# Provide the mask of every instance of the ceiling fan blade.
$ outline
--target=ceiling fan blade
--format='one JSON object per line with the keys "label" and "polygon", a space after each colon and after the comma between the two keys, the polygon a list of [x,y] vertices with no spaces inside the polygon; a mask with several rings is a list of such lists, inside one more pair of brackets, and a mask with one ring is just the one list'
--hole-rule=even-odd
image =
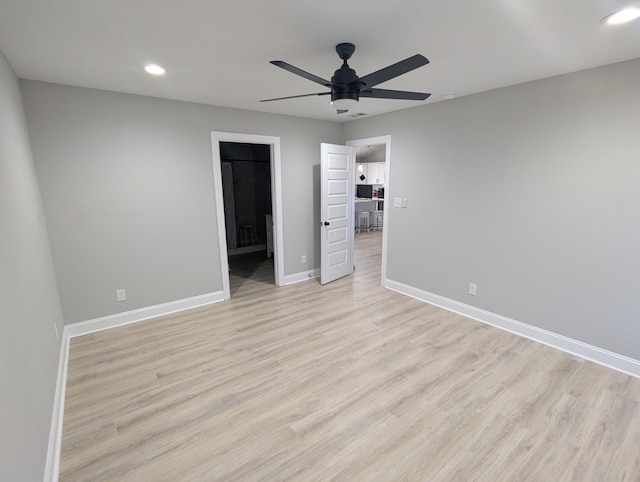
{"label": "ceiling fan blade", "polygon": [[384,99],[415,100],[421,101],[428,98],[431,94],[429,93],[412,92],[382,89],[371,89],[369,90],[361,91],[359,95],[361,97],[366,97]]}
{"label": "ceiling fan blade", "polygon": [[319,93],[315,93],[298,95],[275,98],[267,99],[260,100],[260,102],[267,102],[283,100],[297,98],[316,96],[329,95],[332,93],[330,92],[323,92]]}
{"label": "ceiling fan blade", "polygon": [[331,87],[331,82],[314,75],[289,64],[283,61],[274,60],[270,62],[270,63],[283,69],[287,71],[302,77],[306,79],[327,87]]}
{"label": "ceiling fan blade", "polygon": [[336,110],[338,115],[343,114],[349,111],[347,110],[349,109],[338,109]]}
{"label": "ceiling fan blade", "polygon": [[358,81],[365,84],[365,89],[369,88],[399,76],[429,63],[429,60],[425,57],[419,54],[413,56],[377,71],[360,78]]}

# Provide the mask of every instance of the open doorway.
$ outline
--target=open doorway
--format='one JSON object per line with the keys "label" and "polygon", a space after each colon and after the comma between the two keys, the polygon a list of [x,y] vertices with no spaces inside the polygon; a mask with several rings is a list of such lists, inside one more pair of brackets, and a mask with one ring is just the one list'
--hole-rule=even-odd
{"label": "open doorway", "polygon": [[380,256],[381,281],[383,285],[386,278],[387,214],[389,206],[386,201],[387,187],[389,182],[390,152],[391,136],[381,136],[377,137],[348,141],[347,145],[353,147],[355,151],[355,225],[354,258],[356,262],[364,257]]}
{"label": "open doorway", "polygon": [[212,132],[213,172],[223,292],[224,300],[232,297],[230,278],[238,276],[245,279],[257,279],[280,286],[284,285],[282,212],[280,162],[280,141],[278,137]]}
{"label": "open doorway", "polygon": [[220,153],[227,248],[229,263],[231,297],[249,281],[270,284],[275,284],[273,264],[273,237],[271,177],[271,158],[270,145],[232,142],[220,142]]}

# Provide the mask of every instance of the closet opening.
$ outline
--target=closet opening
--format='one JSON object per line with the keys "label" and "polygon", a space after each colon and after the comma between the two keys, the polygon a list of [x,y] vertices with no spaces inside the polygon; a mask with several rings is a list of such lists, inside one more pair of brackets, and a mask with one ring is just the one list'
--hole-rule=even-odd
{"label": "closet opening", "polygon": [[260,144],[233,142],[220,142],[220,163],[221,167],[224,213],[231,296],[249,281],[275,285],[274,269],[273,222],[272,204],[271,146],[267,144]]}

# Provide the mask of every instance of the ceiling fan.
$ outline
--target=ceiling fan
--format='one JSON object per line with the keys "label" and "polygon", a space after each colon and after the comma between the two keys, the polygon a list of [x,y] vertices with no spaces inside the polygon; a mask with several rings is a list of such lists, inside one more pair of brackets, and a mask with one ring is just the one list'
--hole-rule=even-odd
{"label": "ceiling fan", "polygon": [[355,45],[351,43],[341,43],[336,46],[337,55],[343,60],[342,66],[335,71],[330,81],[324,79],[293,66],[283,61],[275,60],[269,63],[330,89],[330,92],[322,92],[260,100],[266,102],[313,96],[331,95],[331,104],[337,109],[337,113],[341,114],[356,107],[360,97],[366,97],[384,99],[416,100],[421,101],[426,99],[431,95],[427,93],[413,92],[372,88],[377,85],[428,64],[429,60],[423,56],[418,54],[359,78],[355,71],[346,63],[355,51]]}

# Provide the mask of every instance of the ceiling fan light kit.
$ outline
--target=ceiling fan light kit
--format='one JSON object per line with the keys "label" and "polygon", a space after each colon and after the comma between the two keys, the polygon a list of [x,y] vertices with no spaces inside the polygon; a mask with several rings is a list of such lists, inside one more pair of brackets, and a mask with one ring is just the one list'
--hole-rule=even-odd
{"label": "ceiling fan light kit", "polygon": [[339,98],[332,100],[331,105],[335,107],[336,109],[341,110],[348,110],[356,108],[359,104],[358,100],[354,98],[344,97],[346,98]]}
{"label": "ceiling fan light kit", "polygon": [[382,99],[393,99],[422,101],[430,97],[429,93],[401,91],[374,88],[375,86],[411,71],[429,63],[428,59],[418,54],[360,78],[347,62],[355,50],[355,45],[351,43],[341,43],[336,46],[336,52],[343,61],[342,66],[336,70],[329,81],[295,67],[283,61],[270,61],[274,65],[330,89],[331,91],[260,100],[266,102],[312,96],[331,95],[331,105],[336,108],[338,114],[342,114],[358,106],[360,97],[366,97]]}

